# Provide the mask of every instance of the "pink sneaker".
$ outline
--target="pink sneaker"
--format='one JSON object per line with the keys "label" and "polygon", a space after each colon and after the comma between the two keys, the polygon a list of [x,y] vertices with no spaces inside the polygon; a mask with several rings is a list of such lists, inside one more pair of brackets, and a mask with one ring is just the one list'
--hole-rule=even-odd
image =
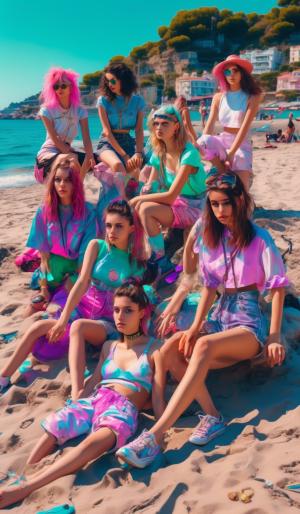
{"label": "pink sneaker", "polygon": [[219,435],[225,431],[226,425],[222,416],[218,418],[210,415],[200,415],[199,417],[200,421],[194,430],[192,434],[189,439],[190,442],[197,445],[205,445],[211,440]]}
{"label": "pink sneaker", "polygon": [[117,457],[131,465],[138,468],[143,468],[153,462],[160,451],[160,447],[157,443],[154,435],[146,430],[144,430],[137,438],[130,443],[124,446],[117,450],[116,455]]}

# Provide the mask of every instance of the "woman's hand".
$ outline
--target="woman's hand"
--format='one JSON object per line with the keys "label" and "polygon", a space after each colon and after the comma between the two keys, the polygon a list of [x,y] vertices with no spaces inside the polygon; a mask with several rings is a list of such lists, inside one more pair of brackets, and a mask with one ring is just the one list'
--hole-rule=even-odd
{"label": "woman's hand", "polygon": [[82,165],[82,168],[88,170],[88,171],[92,169],[93,169],[96,164],[93,154],[94,153],[86,153],[84,161]]}
{"label": "woman's hand", "polygon": [[141,197],[137,196],[133,198],[128,202],[130,206],[132,209],[136,209],[136,211],[138,207],[141,202],[140,198]]}
{"label": "woman's hand", "polygon": [[67,323],[68,322],[65,322],[60,318],[56,323],[49,331],[47,335],[49,342],[55,342],[62,337],[66,329]]}
{"label": "woman's hand", "polygon": [[176,321],[175,319],[176,313],[172,312],[168,312],[166,308],[158,317],[155,323],[155,327],[157,336],[160,338],[162,338],[167,335],[171,332],[175,331],[176,327]]}
{"label": "woman's hand", "polygon": [[196,340],[197,337],[199,333],[199,329],[198,329],[192,325],[188,330],[182,332],[182,334],[179,343],[179,351],[183,353],[184,357],[187,359],[191,357]]}
{"label": "woman's hand", "polygon": [[233,153],[233,151],[229,149],[226,153],[225,165],[226,165],[226,163],[230,170],[231,169],[235,153],[234,151]]}
{"label": "woman's hand", "polygon": [[267,363],[270,367],[274,367],[276,365],[281,365],[283,362],[285,358],[285,349],[283,345],[281,343],[277,342],[272,342],[268,344],[268,339],[267,341],[265,350],[266,354],[266,359]]}

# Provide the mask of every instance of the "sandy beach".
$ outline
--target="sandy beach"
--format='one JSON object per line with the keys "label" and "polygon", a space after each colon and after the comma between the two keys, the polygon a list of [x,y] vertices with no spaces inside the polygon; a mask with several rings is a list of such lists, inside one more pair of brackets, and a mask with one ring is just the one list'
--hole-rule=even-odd
{"label": "sandy beach", "polygon": [[[198,421],[190,409],[167,434],[165,450],[151,467],[142,470],[123,470],[113,455],[108,455],[77,474],[63,478],[37,491],[17,506],[0,512],[30,514],[64,503],[73,503],[77,514],[167,514],[171,513],[220,514],[280,514],[300,512],[300,494],[286,490],[286,485],[300,482],[300,311],[288,306],[284,312],[283,329],[289,350],[284,366],[275,369],[257,368],[251,369],[248,362],[227,370],[211,373],[209,383],[218,407],[230,423],[226,432],[203,448],[198,448],[187,442],[189,434]],[[264,148],[265,134],[257,133],[254,137],[254,179],[252,191],[257,209],[256,222],[269,229],[282,253],[288,248],[287,238],[292,242],[292,253],[286,256],[287,272],[291,282],[291,290],[300,297],[300,179],[299,175],[300,143],[274,144],[275,148]],[[1,472],[14,471],[21,474],[29,452],[42,433],[40,422],[51,411],[60,407],[69,394],[70,377],[63,360],[50,365],[40,365],[15,384],[0,401],[1,417],[0,432]],[[30,275],[15,268],[14,259],[24,248],[33,215],[41,200],[44,187],[36,185],[26,188],[0,190],[1,219],[0,242],[0,333],[22,332],[28,323],[22,321],[22,309],[33,293],[28,286]],[[228,500],[228,493],[250,487],[254,490],[254,495],[248,504]],[[99,184],[92,176],[86,179],[87,200],[96,202]],[[17,339],[7,343],[0,342],[0,366],[14,350]],[[151,416],[142,413],[140,428],[151,426]],[[53,462],[58,456],[58,451],[42,461],[35,469]],[[280,127],[284,120],[273,120],[271,124],[271,131]]]}

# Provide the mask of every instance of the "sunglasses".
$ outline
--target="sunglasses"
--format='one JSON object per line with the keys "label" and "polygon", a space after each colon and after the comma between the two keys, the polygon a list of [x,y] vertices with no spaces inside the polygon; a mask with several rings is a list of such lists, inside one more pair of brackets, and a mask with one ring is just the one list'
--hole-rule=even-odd
{"label": "sunglasses", "polygon": [[117,84],[117,80],[115,79],[108,79],[106,78],[107,83],[111,85],[115,85]]}
{"label": "sunglasses", "polygon": [[55,91],[59,89],[60,89],[64,90],[68,88],[70,86],[67,84],[64,83],[60,84],[54,84],[53,88]]}
{"label": "sunglasses", "polygon": [[224,72],[224,76],[227,77],[228,77],[241,71],[237,68],[231,68],[229,69],[225,69]]}
{"label": "sunglasses", "polygon": [[212,188],[220,188],[224,186],[228,188],[233,189],[236,187],[237,183],[237,179],[235,174],[223,173],[225,174],[219,174],[215,168],[208,173],[206,181],[207,188],[208,190]]}

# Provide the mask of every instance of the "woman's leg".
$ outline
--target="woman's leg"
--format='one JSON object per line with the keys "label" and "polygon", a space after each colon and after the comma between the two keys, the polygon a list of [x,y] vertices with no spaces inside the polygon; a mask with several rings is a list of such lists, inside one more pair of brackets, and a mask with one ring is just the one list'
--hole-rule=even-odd
{"label": "woman's leg", "polygon": [[24,499],[34,491],[54,481],[63,476],[71,474],[82,468],[88,463],[98,458],[105,452],[111,449],[115,445],[116,438],[113,432],[107,428],[101,428],[96,432],[91,434],[81,443],[77,447],[73,448],[43,471],[40,471],[34,475],[23,485],[11,486],[5,490],[0,490],[0,509]]}
{"label": "woman's leg", "polygon": [[114,152],[110,150],[103,150],[105,151],[101,152],[100,157],[101,161],[105,163],[113,172],[119,172],[125,174],[127,173],[124,165],[115,152]]}
{"label": "woman's leg", "polygon": [[53,435],[49,433],[45,433],[39,440],[34,448],[31,453],[27,461],[27,464],[33,464],[38,462],[43,458],[48,455],[52,452],[56,445],[56,439]]}
{"label": "woman's leg", "polygon": [[97,321],[84,319],[80,319],[73,322],[71,326],[70,333],[69,358],[69,363],[71,379],[71,396],[73,400],[78,399],[84,387],[84,373],[86,361],[85,354],[85,346],[86,340],[98,348],[103,344],[107,337],[107,333],[104,326]]}
{"label": "woman's leg", "polygon": [[[158,443],[162,440],[164,432],[169,429],[189,405],[196,398],[197,394],[204,394],[205,380],[208,372],[214,362],[220,360],[234,359],[237,362],[255,357],[259,350],[259,344],[252,333],[239,328],[235,328],[219,333],[207,335],[203,336],[197,341],[186,372],[170,400],[162,416],[150,430],[155,436]],[[214,416],[218,415],[218,410],[214,407],[211,411],[205,413]]]}
{"label": "woman's leg", "polygon": [[148,238],[149,244],[153,253],[155,254],[156,258],[160,258],[164,256],[165,253],[164,240],[161,230],[161,226],[166,227],[172,226],[174,216],[171,207],[162,204],[151,202],[143,202],[137,206],[137,212],[145,231],[149,237]]}
{"label": "woman's leg", "polygon": [[2,377],[11,377],[12,375],[17,369],[25,359],[31,351],[35,343],[38,338],[47,334],[50,329],[57,321],[52,319],[50,320],[41,320],[34,323],[26,332],[21,339],[16,349],[13,354],[9,359],[6,365],[2,369],[0,375]]}
{"label": "woman's leg", "polygon": [[241,170],[243,171],[238,170],[238,171],[234,172],[238,175],[242,182],[246,191],[248,192],[250,188],[251,184],[251,172],[246,170]]}

